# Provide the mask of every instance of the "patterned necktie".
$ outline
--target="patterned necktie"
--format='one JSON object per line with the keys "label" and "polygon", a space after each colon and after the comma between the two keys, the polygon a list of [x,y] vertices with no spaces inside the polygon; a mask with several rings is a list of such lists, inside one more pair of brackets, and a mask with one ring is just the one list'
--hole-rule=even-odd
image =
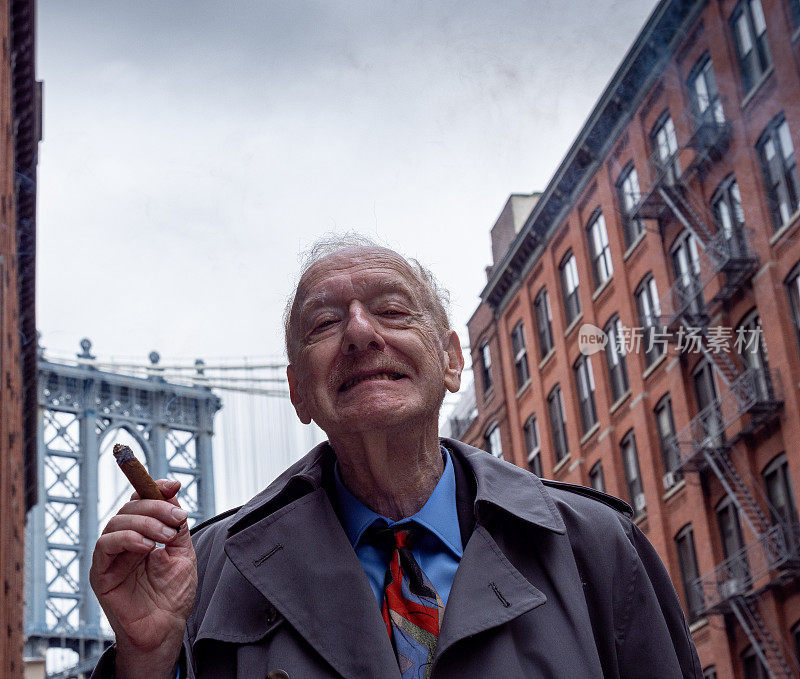
{"label": "patterned necktie", "polygon": [[430,581],[421,569],[411,551],[419,536],[420,527],[405,524],[399,527],[368,528],[367,540],[377,546],[389,547],[392,551],[391,560],[385,577],[382,615],[394,649],[402,679],[429,679],[438,640],[441,621],[444,611],[444,604]]}

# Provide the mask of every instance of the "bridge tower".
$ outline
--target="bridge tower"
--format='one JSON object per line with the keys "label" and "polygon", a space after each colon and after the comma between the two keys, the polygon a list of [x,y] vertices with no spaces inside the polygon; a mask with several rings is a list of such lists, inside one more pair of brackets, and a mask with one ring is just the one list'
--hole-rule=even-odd
{"label": "bridge tower", "polygon": [[[158,354],[152,351],[147,376],[105,371],[94,365],[90,340],[84,339],[75,362],[58,362],[46,359],[40,349],[38,408],[38,503],[30,510],[26,529],[25,606],[26,656],[43,657],[48,648],[67,648],[77,653],[78,664],[58,677],[79,677],[91,670],[97,657],[113,638],[88,582],[93,546],[104,523],[130,495],[131,487],[115,467],[111,449],[117,440],[129,444],[154,478],[170,478],[182,481],[178,499],[189,514],[189,526],[215,514],[212,444],[214,414],[222,407],[219,399],[208,387],[175,385],[162,377]],[[198,362],[198,373],[202,376],[202,362]]]}

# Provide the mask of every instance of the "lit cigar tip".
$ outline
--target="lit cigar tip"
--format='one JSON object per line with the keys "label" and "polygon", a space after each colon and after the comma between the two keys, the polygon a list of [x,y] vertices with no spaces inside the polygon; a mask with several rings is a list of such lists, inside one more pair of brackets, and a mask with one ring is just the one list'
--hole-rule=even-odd
{"label": "lit cigar tip", "polygon": [[135,458],[132,449],[128,446],[124,444],[116,443],[113,448],[113,454],[118,463],[120,463]]}

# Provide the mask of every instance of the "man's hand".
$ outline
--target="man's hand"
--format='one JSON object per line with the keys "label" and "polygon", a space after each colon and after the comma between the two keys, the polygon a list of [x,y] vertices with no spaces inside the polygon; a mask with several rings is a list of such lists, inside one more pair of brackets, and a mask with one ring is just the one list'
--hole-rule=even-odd
{"label": "man's hand", "polygon": [[[117,646],[116,679],[162,679],[173,678],[182,643],[187,619],[193,608],[197,586],[196,557],[186,521],[186,512],[181,509],[175,497],[180,487],[180,482],[161,479],[156,482],[167,501],[139,499],[137,492],[109,521],[95,546],[90,574],[90,583],[116,635]],[[164,548],[156,548],[155,542],[166,544]]]}

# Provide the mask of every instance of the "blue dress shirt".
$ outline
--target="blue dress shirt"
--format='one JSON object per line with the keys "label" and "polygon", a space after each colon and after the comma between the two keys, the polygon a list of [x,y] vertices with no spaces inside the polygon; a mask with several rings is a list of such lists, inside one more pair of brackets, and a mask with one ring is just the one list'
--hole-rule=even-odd
{"label": "blue dress shirt", "polygon": [[337,464],[335,470],[335,480],[339,515],[346,534],[363,568],[378,603],[382,605],[385,574],[388,568],[390,555],[361,540],[366,529],[377,521],[382,525],[392,526],[413,523],[426,528],[412,552],[420,567],[430,580],[442,600],[446,604],[455,574],[463,554],[456,502],[456,491],[455,476],[449,451],[442,449],[445,467],[442,475],[425,505],[414,515],[395,522],[374,512],[362,503],[343,485]]}

